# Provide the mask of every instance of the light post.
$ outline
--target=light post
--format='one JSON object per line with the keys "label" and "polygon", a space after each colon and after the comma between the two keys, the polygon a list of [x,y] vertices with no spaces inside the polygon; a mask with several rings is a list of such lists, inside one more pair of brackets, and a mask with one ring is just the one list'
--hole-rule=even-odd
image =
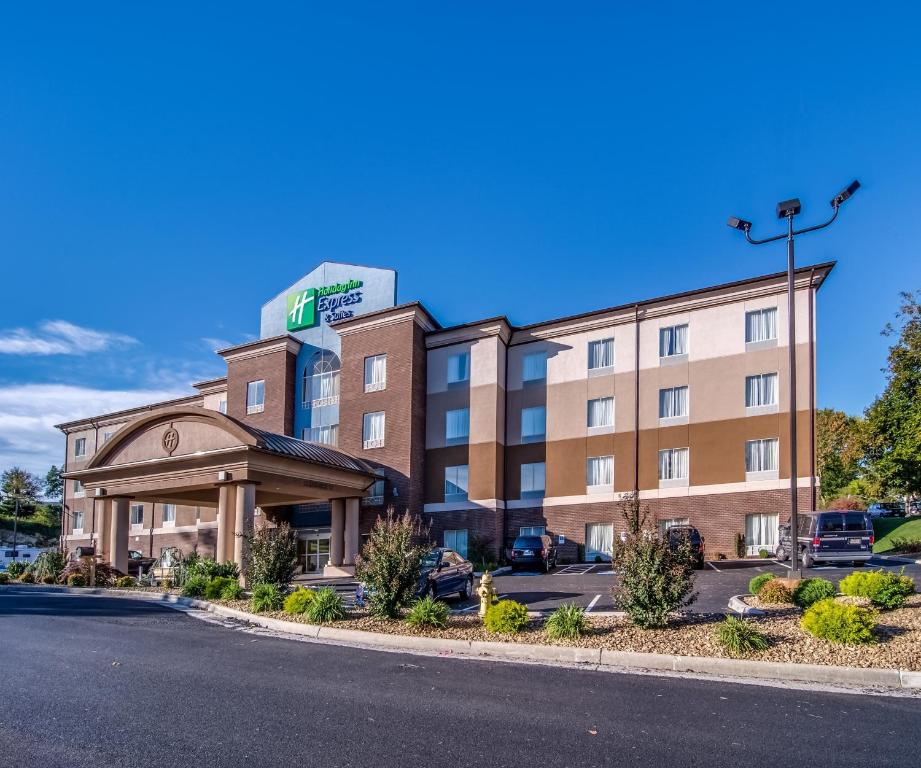
{"label": "light post", "polygon": [[777,204],[777,218],[787,219],[787,232],[763,239],[753,239],[750,233],[752,222],[733,217],[728,218],[728,225],[743,232],[748,242],[753,245],[762,245],[786,238],[787,244],[788,338],[789,356],[790,430],[790,474],[791,578],[801,578],[798,535],[797,480],[798,476],[797,457],[797,422],[795,324],[795,274],[794,241],[795,236],[823,229],[829,226],[837,217],[841,204],[853,195],[861,185],[856,179],[830,201],[834,213],[825,223],[795,230],[793,224],[794,217],[801,212],[801,202],[795,198]]}

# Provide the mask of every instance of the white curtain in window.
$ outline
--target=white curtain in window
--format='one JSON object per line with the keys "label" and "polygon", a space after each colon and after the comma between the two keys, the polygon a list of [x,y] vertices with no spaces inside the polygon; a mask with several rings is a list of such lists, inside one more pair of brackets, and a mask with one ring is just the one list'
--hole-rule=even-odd
{"label": "white curtain in window", "polygon": [[588,349],[588,368],[593,369],[606,368],[614,365],[614,339],[603,339],[589,342]]}
{"label": "white curtain in window", "polygon": [[445,493],[446,497],[456,497],[460,495],[466,496],[468,489],[468,465],[459,465],[461,466],[445,467]]}
{"label": "white curtain in window", "polygon": [[385,416],[384,412],[364,413],[363,426],[363,439],[365,442],[374,441],[383,441],[385,428]]}
{"label": "white curtain in window", "polygon": [[546,530],[545,526],[522,526],[519,530],[519,536],[542,536],[546,534]]}
{"label": "white curtain in window", "polygon": [[446,412],[446,440],[465,439],[469,437],[469,408],[450,410]]}
{"label": "white curtain in window", "polygon": [[688,475],[688,448],[681,448],[679,449],[668,449],[659,451],[659,480],[666,480],[687,479]]}
{"label": "white curtain in window", "polygon": [[449,356],[448,360],[447,381],[453,383],[467,380],[469,377],[469,353],[464,352]]}
{"label": "white curtain in window", "polygon": [[746,313],[746,342],[756,342],[775,339],[777,338],[777,308],[768,308],[761,310],[757,310]]}
{"label": "white curtain in window", "polygon": [[778,528],[778,514],[751,514],[746,516],[746,542],[748,549],[748,554],[757,554],[760,549],[774,550],[777,544]]}
{"label": "white curtain in window", "polygon": [[590,457],[587,462],[587,486],[609,486],[613,485],[613,456],[603,456],[601,457]]}
{"label": "white curtain in window", "polygon": [[746,472],[757,472],[776,471],[778,467],[779,440],[775,438],[752,440],[746,443]]}
{"label": "white curtain in window", "polygon": [[546,411],[544,405],[522,409],[522,437],[536,437],[545,435],[546,425]]}
{"label": "white curtain in window", "polygon": [[540,380],[546,378],[546,363],[547,359],[546,352],[539,352],[525,355],[523,359],[523,381],[529,381]]}
{"label": "white curtain in window", "polygon": [[752,407],[777,404],[778,386],[778,377],[776,373],[765,374],[746,377],[746,407]]}
{"label": "white curtain in window", "polygon": [[613,524],[607,523],[596,523],[594,524],[586,524],[586,541],[585,546],[586,560],[590,562],[594,561],[597,556],[605,560],[609,559],[613,551]]}
{"label": "white curtain in window", "polygon": [[660,357],[666,357],[687,354],[688,348],[688,325],[683,325],[673,326],[660,329]]}
{"label": "white curtain in window", "polygon": [[376,355],[374,356],[365,358],[365,387],[385,385],[386,381],[386,355]]}
{"label": "white curtain in window", "polygon": [[588,402],[588,427],[602,427],[613,426],[614,420],[614,397],[606,397],[590,400]]}
{"label": "white curtain in window", "polygon": [[659,414],[660,418],[669,418],[686,416],[688,412],[687,410],[688,398],[688,386],[682,387],[660,389],[660,405]]}
{"label": "white curtain in window", "polygon": [[533,463],[526,463],[521,465],[521,493],[536,493],[545,491],[545,462],[537,462]]}

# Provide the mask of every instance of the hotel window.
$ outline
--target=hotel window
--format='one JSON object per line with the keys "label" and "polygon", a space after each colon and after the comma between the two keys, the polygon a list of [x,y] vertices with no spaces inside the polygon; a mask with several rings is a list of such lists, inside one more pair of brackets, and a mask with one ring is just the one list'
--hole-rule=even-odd
{"label": "hotel window", "polygon": [[778,373],[770,373],[746,377],[745,403],[747,408],[777,405],[778,389]]}
{"label": "hotel window", "polygon": [[364,392],[370,392],[384,390],[386,387],[386,354],[381,354],[364,358]]}
{"label": "hotel window", "polygon": [[468,381],[470,374],[470,357],[469,352],[465,352],[449,355],[447,362],[447,383],[450,384]]}
{"label": "hotel window", "polygon": [[466,443],[469,439],[469,408],[450,410],[445,413],[445,439],[448,444]]}
{"label": "hotel window", "polygon": [[665,536],[669,528],[677,526],[685,526],[689,525],[689,518],[672,518],[658,521],[659,532],[661,536]]}
{"label": "hotel window", "polygon": [[84,457],[86,454],[86,438],[77,438],[74,443],[74,457],[77,458]]}
{"label": "hotel window", "polygon": [[468,532],[466,528],[459,530],[448,530],[444,531],[444,547],[457,553],[462,557],[467,558],[468,550]]}
{"label": "hotel window", "polygon": [[688,324],[679,325],[661,328],[659,334],[659,350],[660,358],[666,358],[680,356],[688,354]]}
{"label": "hotel window", "polygon": [[665,449],[659,451],[659,480],[667,482],[670,481],[688,481],[689,448],[676,448],[674,449]]}
{"label": "hotel window", "polygon": [[659,389],[659,419],[669,419],[683,417],[687,417],[688,413],[688,386],[683,386],[679,387]]}
{"label": "hotel window", "polygon": [[302,432],[302,439],[309,442],[313,442],[333,446],[338,446],[338,425],[325,425],[316,427],[304,428]]}
{"label": "hotel window", "polygon": [[84,524],[84,515],[83,511],[77,510],[73,512],[73,529],[75,533],[79,531],[82,533]]}
{"label": "hotel window", "polygon": [[614,423],[614,397],[602,397],[604,398],[593,399],[588,401],[588,413],[587,426],[590,428],[598,428],[613,427]]}
{"label": "hotel window", "polygon": [[220,401],[219,400],[219,405],[218,409],[220,413],[225,414],[227,413],[227,400],[225,399]]}
{"label": "hotel window", "polygon": [[382,468],[376,468],[374,471],[377,478],[369,490],[368,495],[362,499],[363,503],[371,505],[378,505],[383,503],[385,488],[385,470]]}
{"label": "hotel window", "polygon": [[161,519],[163,526],[170,526],[175,525],[176,519],[176,504],[162,504]]}
{"label": "hotel window", "polygon": [[610,489],[613,485],[613,465],[614,461],[613,456],[602,456],[598,457],[590,457],[587,461],[587,473],[586,482],[589,490],[596,489]]}
{"label": "hotel window", "polygon": [[546,526],[521,526],[519,530],[519,536],[541,536],[546,535]]}
{"label": "hotel window", "polygon": [[545,462],[523,463],[520,469],[520,498],[539,498],[544,496],[545,490],[545,483],[546,467]]}
{"label": "hotel window", "polygon": [[591,341],[588,344],[588,368],[590,371],[603,369],[613,367],[614,363],[614,338]]}
{"label": "hotel window", "polygon": [[777,473],[779,464],[778,458],[779,446],[779,440],[774,438],[747,440],[745,457],[746,463],[746,473]]}
{"label": "hotel window", "polygon": [[385,443],[385,412],[373,412],[371,413],[365,413],[363,417],[363,448],[367,449],[383,447]]}
{"label": "hotel window", "polygon": [[446,502],[459,501],[465,501],[468,497],[468,465],[445,467],[445,476],[444,493]]}
{"label": "hotel window", "polygon": [[139,527],[143,525],[143,513],[144,511],[143,504],[132,504],[130,507],[130,525],[132,526]]}
{"label": "hotel window", "polygon": [[260,413],[264,411],[265,397],[265,380],[247,382],[247,414]]}
{"label": "hotel window", "polygon": [[541,351],[524,355],[523,360],[523,367],[522,378],[523,382],[546,380],[547,362],[547,355],[546,351]]}
{"label": "hotel window", "polygon": [[74,479],[72,486],[73,493],[75,497],[85,497],[85,490],[84,486],[80,480]]}
{"label": "hotel window", "polygon": [[545,406],[534,406],[536,407],[523,408],[521,412],[521,433],[522,441],[531,441],[531,442],[543,440],[546,430],[546,410]]}
{"label": "hotel window", "polygon": [[746,312],[745,319],[745,343],[754,343],[777,339],[777,307],[763,309]]}

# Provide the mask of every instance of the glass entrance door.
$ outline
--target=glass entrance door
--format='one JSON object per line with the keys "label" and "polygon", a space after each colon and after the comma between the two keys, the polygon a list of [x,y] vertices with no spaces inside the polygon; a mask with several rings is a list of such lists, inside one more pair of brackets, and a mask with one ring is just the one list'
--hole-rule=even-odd
{"label": "glass entrance door", "polygon": [[303,541],[304,574],[313,574],[322,573],[324,568],[329,563],[330,549],[330,538],[329,534],[318,534],[310,536]]}

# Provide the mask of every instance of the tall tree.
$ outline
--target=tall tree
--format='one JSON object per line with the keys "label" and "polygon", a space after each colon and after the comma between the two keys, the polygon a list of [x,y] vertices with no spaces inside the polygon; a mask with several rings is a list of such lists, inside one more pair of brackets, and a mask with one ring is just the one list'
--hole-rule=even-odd
{"label": "tall tree", "polygon": [[52,464],[45,476],[44,483],[44,492],[46,500],[57,502],[61,502],[63,498],[64,482],[62,475],[62,468]]}
{"label": "tall tree", "polygon": [[33,509],[38,498],[42,492],[42,482],[38,477],[19,467],[12,467],[1,474],[0,479],[0,488],[4,496],[2,504],[3,511],[7,514],[14,509],[17,500],[19,501],[20,509],[24,511]]}
{"label": "tall tree", "polygon": [[834,409],[819,409],[816,414],[816,449],[817,471],[821,481],[821,496],[825,502],[838,498],[849,484],[858,479],[861,473],[861,464],[865,451],[864,425],[862,419]]}
{"label": "tall tree", "polygon": [[904,291],[896,323],[887,325],[882,335],[895,339],[888,352],[887,383],[884,391],[866,411],[867,457],[883,490],[888,493],[916,497],[921,495],[921,302],[921,294]]}

